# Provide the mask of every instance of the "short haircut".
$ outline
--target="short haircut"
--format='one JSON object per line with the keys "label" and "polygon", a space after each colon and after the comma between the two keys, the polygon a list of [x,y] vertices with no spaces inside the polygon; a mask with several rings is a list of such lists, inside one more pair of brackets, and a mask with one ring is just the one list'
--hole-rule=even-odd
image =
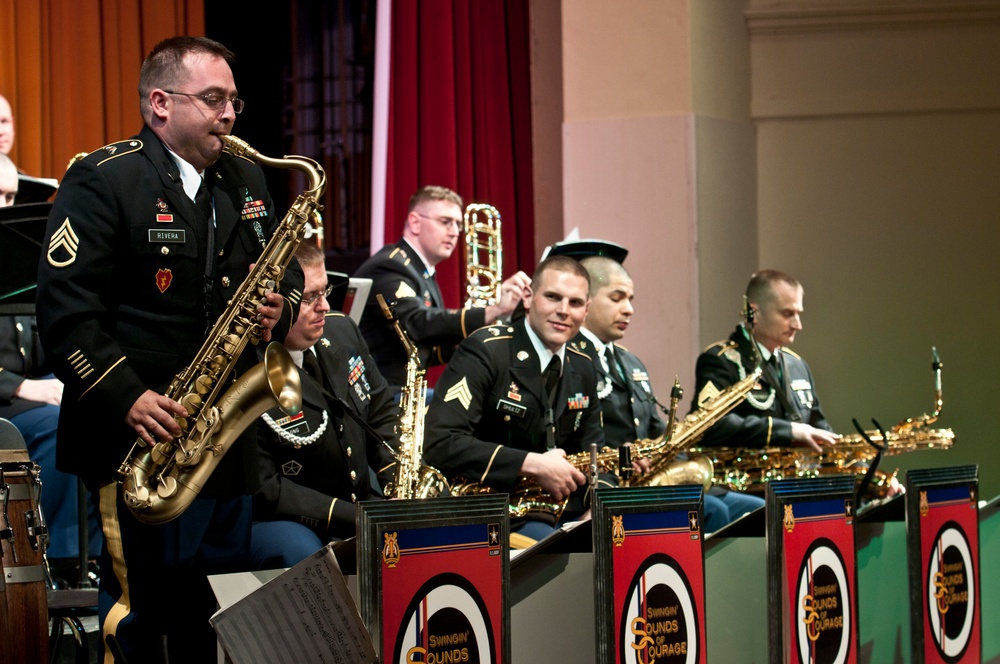
{"label": "short haircut", "polygon": [[407,213],[412,212],[416,207],[422,203],[430,201],[446,201],[452,203],[464,210],[464,204],[462,198],[454,191],[445,187],[432,185],[421,187],[410,198]]}
{"label": "short haircut", "polygon": [[587,272],[589,276],[590,286],[595,290],[599,290],[608,285],[613,276],[619,276],[630,277],[628,272],[621,263],[605,256],[588,256],[581,259],[580,262]]}
{"label": "short haircut", "polygon": [[541,282],[542,274],[547,271],[557,271],[570,273],[581,277],[587,281],[588,289],[588,296],[590,289],[590,277],[586,269],[576,259],[563,255],[549,256],[537,266],[532,279],[531,286],[533,292],[537,292]]}
{"label": "short haircut", "polygon": [[223,59],[232,67],[235,63],[235,55],[227,48],[218,42],[204,37],[177,36],[163,40],[153,47],[142,63],[139,82],[140,111],[145,119],[149,110],[149,96],[152,90],[157,88],[166,89],[175,87],[187,73],[183,58],[189,54],[202,54],[218,56]]}
{"label": "short haircut", "polygon": [[307,241],[303,241],[298,246],[295,252],[295,256],[300,264],[303,266],[325,265],[325,251],[313,242]]}
{"label": "short haircut", "polygon": [[799,282],[787,273],[778,270],[770,269],[766,269],[753,274],[747,286],[746,293],[746,298],[749,303],[759,303],[770,300],[774,295],[773,284],[777,282],[783,282],[795,288],[800,286]]}

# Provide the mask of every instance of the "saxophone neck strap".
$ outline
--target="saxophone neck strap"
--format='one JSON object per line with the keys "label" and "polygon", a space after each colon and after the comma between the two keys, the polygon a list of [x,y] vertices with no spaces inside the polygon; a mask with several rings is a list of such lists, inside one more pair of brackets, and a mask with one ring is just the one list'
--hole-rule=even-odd
{"label": "saxophone neck strap", "polygon": [[[791,404],[784,386],[777,376],[773,365],[768,360],[761,363],[762,374],[769,384],[773,385],[775,392],[785,411],[788,419],[793,422],[802,422],[802,417],[796,409]],[[776,353],[781,352],[777,348],[772,356],[776,358]]]}

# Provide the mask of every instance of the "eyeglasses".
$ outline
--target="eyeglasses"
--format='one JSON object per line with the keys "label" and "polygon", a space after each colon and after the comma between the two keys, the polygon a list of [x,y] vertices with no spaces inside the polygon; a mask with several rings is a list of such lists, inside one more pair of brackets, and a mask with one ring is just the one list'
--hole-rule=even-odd
{"label": "eyeglasses", "polygon": [[453,226],[458,230],[461,231],[463,227],[463,221],[458,219],[447,217],[435,218],[424,215],[418,212],[414,211],[419,217],[435,221],[444,228],[447,229]]}
{"label": "eyeglasses", "polygon": [[301,304],[307,307],[313,306],[322,298],[328,298],[332,292],[333,288],[333,285],[329,285],[322,291],[306,295],[301,299]]}
{"label": "eyeglasses", "polygon": [[179,95],[197,98],[203,101],[207,107],[213,110],[223,110],[227,102],[232,102],[234,114],[240,114],[244,107],[244,101],[238,98],[229,98],[216,94],[199,94],[185,93],[167,90],[163,90],[168,94],[175,95]]}

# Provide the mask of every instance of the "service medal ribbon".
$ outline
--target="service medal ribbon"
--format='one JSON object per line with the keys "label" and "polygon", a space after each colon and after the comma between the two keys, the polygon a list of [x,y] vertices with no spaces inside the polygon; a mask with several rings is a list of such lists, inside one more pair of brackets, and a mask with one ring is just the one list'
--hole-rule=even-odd
{"label": "service medal ribbon", "polygon": [[365,369],[363,361],[360,356],[355,356],[350,358],[349,363],[348,385],[352,385],[363,377]]}
{"label": "service medal ribbon", "polygon": [[585,396],[581,393],[577,393],[572,397],[568,399],[567,404],[568,409],[573,410],[581,410],[589,407],[589,396]]}

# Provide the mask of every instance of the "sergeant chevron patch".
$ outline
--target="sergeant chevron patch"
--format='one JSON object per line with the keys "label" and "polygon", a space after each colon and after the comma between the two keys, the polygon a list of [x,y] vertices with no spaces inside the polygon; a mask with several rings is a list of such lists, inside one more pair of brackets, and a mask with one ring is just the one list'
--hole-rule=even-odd
{"label": "sergeant chevron patch", "polygon": [[47,253],[47,260],[50,265],[57,268],[65,267],[74,263],[78,253],[79,238],[73,229],[68,216],[51,237]]}
{"label": "sergeant chevron patch", "polygon": [[463,377],[461,381],[450,388],[446,393],[444,398],[444,402],[448,402],[454,400],[458,400],[467,411],[471,403],[471,393],[468,386],[466,377]]}
{"label": "sergeant chevron patch", "polygon": [[415,297],[416,293],[409,284],[405,282],[401,282],[397,290],[394,295],[397,300],[402,298],[409,297]]}

